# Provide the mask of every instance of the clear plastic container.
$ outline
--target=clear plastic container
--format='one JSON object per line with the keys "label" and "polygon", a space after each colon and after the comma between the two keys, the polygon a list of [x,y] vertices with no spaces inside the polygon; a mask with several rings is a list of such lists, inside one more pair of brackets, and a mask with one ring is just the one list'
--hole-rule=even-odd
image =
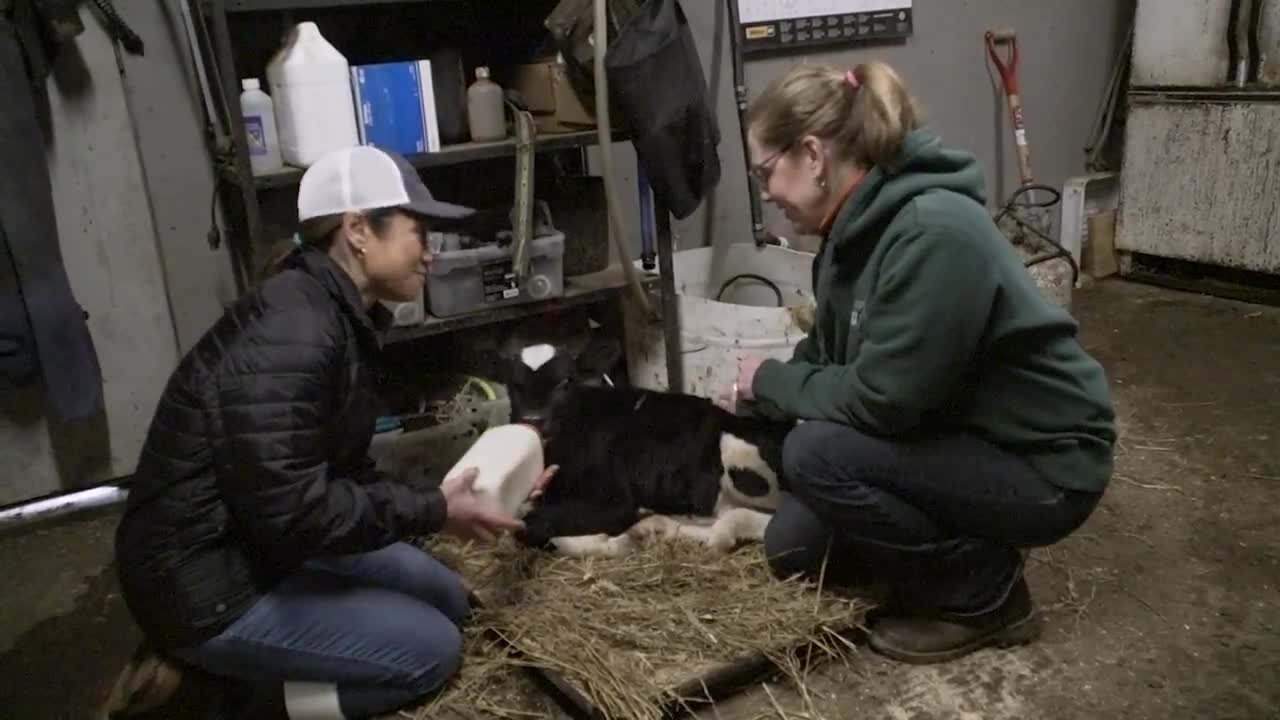
{"label": "clear plastic container", "polygon": [[247,78],[242,80],[242,90],[240,101],[251,167],[254,175],[260,175],[279,170],[283,167],[283,163],[277,131],[274,104],[271,98],[261,90],[260,81],[256,78]]}
{"label": "clear plastic container", "polygon": [[453,478],[472,466],[480,470],[472,491],[493,507],[514,516],[532,491],[534,483],[545,469],[541,436],[534,427],[524,424],[508,424],[491,427],[484,432],[444,477]]}
{"label": "clear plastic container", "polygon": [[476,69],[476,79],[467,90],[469,128],[472,141],[479,142],[499,141],[507,137],[504,94],[501,87],[491,80],[488,68],[483,66]]}
{"label": "clear plastic container", "polygon": [[358,145],[359,141],[349,64],[346,58],[322,36],[315,22],[301,22],[291,30],[283,46],[268,64],[266,75],[275,107],[282,160],[292,165],[305,168],[330,151]]}

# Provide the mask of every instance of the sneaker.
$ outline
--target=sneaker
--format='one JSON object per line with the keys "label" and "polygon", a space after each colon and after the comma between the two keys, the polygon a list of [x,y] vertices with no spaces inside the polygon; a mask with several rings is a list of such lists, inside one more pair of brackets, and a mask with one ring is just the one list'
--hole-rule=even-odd
{"label": "sneaker", "polygon": [[920,665],[947,662],[987,647],[1005,648],[1030,643],[1039,637],[1041,630],[1040,619],[1034,608],[1025,579],[1020,577],[1001,606],[981,615],[963,617],[954,615],[937,618],[890,616],[876,620],[871,625],[869,643],[872,648],[883,655],[901,662]]}

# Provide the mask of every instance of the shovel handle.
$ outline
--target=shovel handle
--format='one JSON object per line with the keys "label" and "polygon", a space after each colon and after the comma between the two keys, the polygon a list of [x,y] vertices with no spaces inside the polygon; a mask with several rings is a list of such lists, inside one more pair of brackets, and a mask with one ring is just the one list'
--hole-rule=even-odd
{"label": "shovel handle", "polygon": [[[1019,95],[1017,72],[1019,56],[1016,33],[1011,29],[987,30],[985,37],[988,52],[1000,75],[1005,86],[1006,92],[1011,95]],[[1006,59],[1002,60],[997,50],[997,46],[1007,46]]]}
{"label": "shovel handle", "polygon": [[[1016,34],[1012,29],[987,30],[985,37],[988,52],[1000,75],[1005,88],[1013,130],[1018,159],[1020,178],[1024,188],[1034,183],[1031,165],[1031,157],[1017,75],[1019,56]],[[1007,52],[1006,59],[1002,60],[997,50],[997,46],[1006,46]]]}

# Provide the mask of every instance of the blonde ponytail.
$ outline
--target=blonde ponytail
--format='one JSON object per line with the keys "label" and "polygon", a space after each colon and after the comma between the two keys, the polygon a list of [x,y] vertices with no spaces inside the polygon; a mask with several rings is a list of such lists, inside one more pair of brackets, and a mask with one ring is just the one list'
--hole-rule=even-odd
{"label": "blonde ponytail", "polygon": [[884,62],[869,62],[846,72],[827,65],[800,65],[772,84],[751,104],[747,116],[748,126],[767,147],[781,149],[790,147],[809,134],[830,142],[840,158],[867,168],[888,163],[897,156],[907,135],[920,126],[916,105],[898,74]]}

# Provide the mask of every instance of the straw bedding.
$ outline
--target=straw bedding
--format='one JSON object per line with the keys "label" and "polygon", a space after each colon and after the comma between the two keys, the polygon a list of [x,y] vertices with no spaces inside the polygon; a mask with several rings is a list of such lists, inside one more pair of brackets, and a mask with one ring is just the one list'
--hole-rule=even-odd
{"label": "straw bedding", "polygon": [[451,685],[417,711],[401,713],[404,718],[512,718],[549,717],[551,709],[522,665],[557,673],[607,717],[646,720],[661,717],[665,708],[689,699],[678,697],[680,686],[700,697],[696,679],[715,669],[754,656],[765,656],[802,687],[807,661],[833,656],[849,643],[838,634],[859,625],[870,605],[853,595],[831,593],[819,583],[777,580],[770,575],[759,546],[747,546],[725,556],[694,543],[651,540],[620,558],[570,559],[523,549],[508,537],[495,546],[478,546],[433,537],[420,545],[464,576],[483,603],[466,628],[463,669]]}

